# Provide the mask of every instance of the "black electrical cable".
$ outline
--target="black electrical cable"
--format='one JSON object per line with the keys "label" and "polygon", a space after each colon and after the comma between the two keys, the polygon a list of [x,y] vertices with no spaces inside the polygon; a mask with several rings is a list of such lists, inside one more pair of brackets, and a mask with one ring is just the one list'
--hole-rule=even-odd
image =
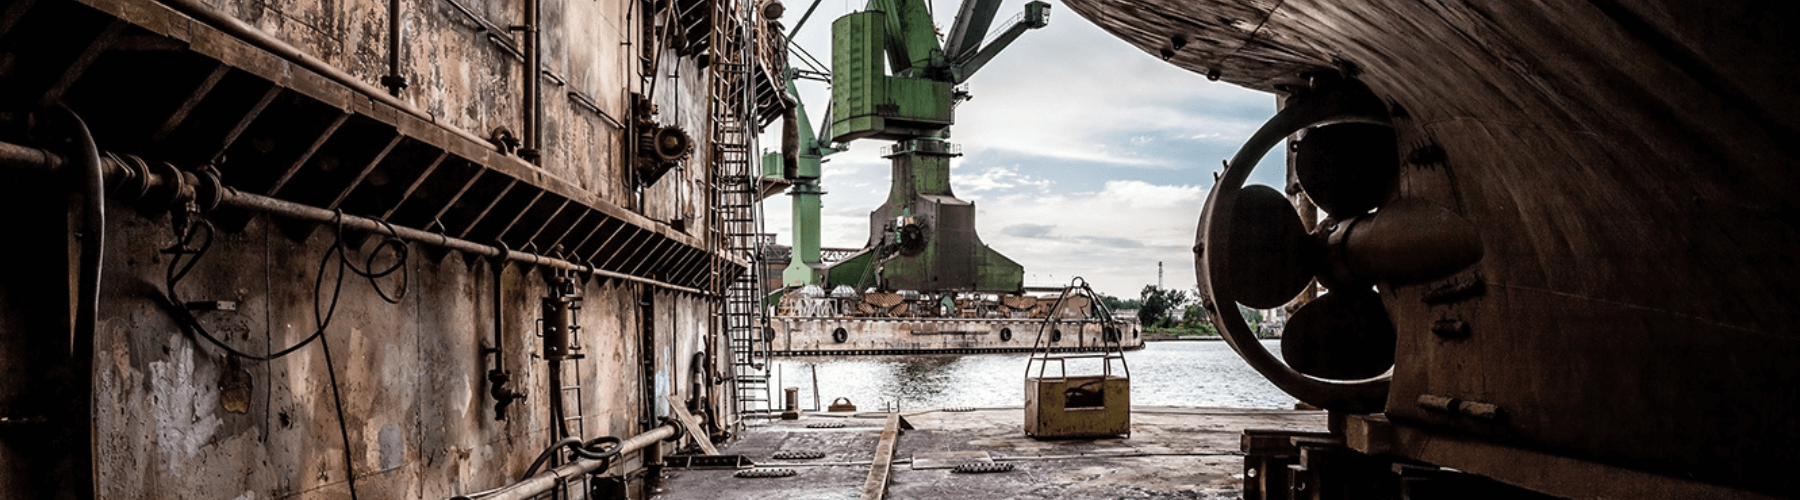
{"label": "black electrical cable", "polygon": [[579,437],[570,436],[562,439],[544,450],[521,477],[520,482],[536,475],[547,460],[562,448],[568,448],[571,453],[582,458],[602,461],[603,465],[599,470],[605,470],[610,464],[610,460],[618,456],[622,448],[622,439],[611,436],[598,437],[583,443]]}
{"label": "black electrical cable", "polygon": [[343,450],[348,487],[352,500],[357,500],[356,476],[355,477],[346,420],[344,414],[340,391],[336,376],[328,339],[321,335],[320,342],[325,360],[341,437],[344,445]]}
{"label": "black electrical cable", "polygon": [[[406,241],[401,239],[394,227],[385,221],[376,220],[388,230],[390,237],[384,240],[368,253],[363,266],[359,268],[344,256],[342,245],[343,237],[342,214],[341,210],[336,212],[337,243],[335,248],[346,267],[353,273],[368,279],[371,286],[383,300],[391,304],[398,304],[406,295],[409,289],[410,275],[409,266],[405,265],[409,259],[410,248]],[[399,288],[393,296],[389,296],[376,280],[390,275],[399,271],[401,275]],[[373,271],[375,264],[383,249],[389,249],[395,256],[393,265],[379,271]]]}
{"label": "black electrical cable", "polygon": [[[166,276],[165,287],[169,308],[179,322],[209,342],[235,356],[256,361],[269,361],[288,355],[319,339],[334,318],[346,271],[366,278],[384,301],[396,304],[406,296],[410,279],[408,261],[410,254],[408,247],[391,225],[387,225],[390,235],[367,256],[364,266],[359,268],[350,261],[344,247],[340,212],[335,233],[337,239],[321,258],[313,289],[313,305],[316,329],[311,335],[288,347],[262,355],[249,353],[228,345],[208,331],[188,309],[177,293],[177,286],[209,250],[217,229],[206,219],[196,218],[182,234],[176,244],[162,251],[172,255]],[[319,308],[325,301],[321,297],[326,268],[334,259],[338,265],[331,300],[323,311]],[[401,286],[392,297],[386,293],[377,280],[395,273],[401,273]],[[370,271],[384,247],[395,255],[393,265],[377,271]],[[197,249],[190,248],[201,228],[205,230],[205,238]]]}
{"label": "black electrical cable", "polygon": [[[215,238],[216,228],[207,220],[199,219],[193,224],[185,214],[176,215],[178,242],[162,252],[172,255],[165,276],[165,290],[168,306],[176,320],[189,330],[233,356],[258,361],[271,361],[295,352],[316,340],[320,342],[325,359],[340,433],[344,446],[346,479],[352,500],[357,498],[353,462],[339,384],[335,372],[335,365],[325,333],[336,313],[346,271],[366,278],[384,301],[395,305],[404,298],[409,288],[409,248],[392,226],[384,223],[391,235],[368,254],[362,268],[351,263],[344,246],[341,210],[334,225],[336,239],[321,258],[313,289],[314,333],[294,345],[262,355],[252,354],[232,347],[210,333],[188,309],[177,293],[177,286],[209,251]],[[321,310],[324,276],[328,265],[335,260],[338,264],[330,303]],[[401,285],[392,297],[381,287],[378,279],[401,272]],[[395,263],[385,269],[373,270],[383,248],[393,252]],[[197,249],[190,247],[203,229],[206,236]]]}

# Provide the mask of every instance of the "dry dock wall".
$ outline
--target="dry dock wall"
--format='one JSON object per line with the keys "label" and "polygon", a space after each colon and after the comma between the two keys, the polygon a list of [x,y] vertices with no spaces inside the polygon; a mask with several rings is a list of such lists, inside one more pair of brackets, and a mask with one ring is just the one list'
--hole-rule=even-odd
{"label": "dry dock wall", "polygon": [[[451,254],[436,260],[417,247],[405,266],[413,281],[399,304],[385,304],[363,278],[348,276],[326,335],[343,400],[352,464],[361,498],[443,498],[502,485],[516,479],[550,439],[551,419],[545,401],[551,389],[535,333],[546,273],[509,266],[502,278],[505,361],[517,387],[530,395],[496,421],[485,375],[492,359],[483,352],[493,338],[492,263]],[[140,251],[121,250],[108,258],[114,281],[135,284],[106,292],[95,362],[96,469],[102,498],[195,498],[201,492],[221,492],[220,498],[346,498],[344,454],[323,351],[317,343],[268,364],[234,360],[183,332],[165,313],[158,297],[135,288],[161,283],[165,260],[145,247]],[[631,435],[640,432],[646,385],[662,389],[687,386],[685,353],[704,335],[708,308],[703,300],[598,278],[582,284],[581,343],[586,359],[565,363],[566,380],[584,387],[578,413],[587,435]],[[312,333],[312,280],[331,239],[324,232],[298,248],[260,217],[242,232],[223,237],[182,285],[184,299],[238,301],[238,310],[201,313],[202,320],[226,342],[254,354],[296,343]],[[154,241],[168,237],[161,221],[121,217],[110,232],[126,240]],[[647,321],[658,331],[649,353],[637,335]],[[639,299],[653,302],[655,318],[639,317]],[[648,354],[656,368],[648,381],[639,363]],[[328,270],[322,306],[329,306],[333,272]]]}
{"label": "dry dock wall", "polygon": [[[347,498],[346,450],[359,498],[444,498],[512,483],[552,439],[547,399],[561,384],[548,380],[536,323],[549,269],[514,263],[501,273],[500,330],[512,387],[529,395],[496,421],[487,373],[493,362],[495,262],[414,242],[396,273],[377,281],[392,296],[405,275],[407,294],[391,305],[363,278],[350,273],[336,288],[335,227],[236,209],[197,214],[219,227],[213,244],[178,287],[187,302],[231,302],[233,310],[194,312],[225,343],[256,355],[299,342],[314,332],[315,310],[336,307],[324,334],[332,359],[317,342],[269,363],[235,358],[177,326],[162,295],[174,236],[168,207],[116,199],[108,201],[98,321],[90,337],[71,334],[78,257],[76,196],[65,177],[9,168],[0,171],[0,199],[15,223],[7,238],[16,259],[0,280],[0,489],[12,498]],[[627,174],[628,94],[639,89],[645,3],[542,0],[543,156],[535,165],[476,139],[499,129],[521,134],[524,62],[516,53],[521,2],[493,0],[401,0],[400,75],[410,83],[395,98],[421,117],[296,62],[314,57],[370,87],[388,73],[386,0],[196,1],[290,46],[295,53],[276,52],[163,3],[145,0],[36,0],[0,5],[0,82],[0,141],[67,152],[39,102],[64,102],[92,127],[98,149],[194,172],[212,164],[225,187],[487,242],[537,243],[557,239],[519,228],[555,228],[572,259],[652,280],[679,281],[672,264],[705,270],[710,202],[707,147],[640,194]],[[567,401],[585,437],[637,435],[668,413],[666,395],[693,395],[693,372],[720,373],[724,356],[696,356],[726,344],[711,327],[716,298],[618,279],[586,277],[579,281],[582,360],[564,363],[567,381],[583,389]],[[694,57],[664,46],[654,68],[656,121],[705,138],[707,75]],[[393,264],[383,236],[346,232],[341,243],[354,266]],[[643,459],[634,453],[613,466],[612,476],[641,474]],[[715,385],[705,415],[725,415],[729,409]],[[333,373],[343,401],[341,421],[331,392]],[[216,149],[190,147],[203,132]],[[684,271],[690,290],[703,273]]]}

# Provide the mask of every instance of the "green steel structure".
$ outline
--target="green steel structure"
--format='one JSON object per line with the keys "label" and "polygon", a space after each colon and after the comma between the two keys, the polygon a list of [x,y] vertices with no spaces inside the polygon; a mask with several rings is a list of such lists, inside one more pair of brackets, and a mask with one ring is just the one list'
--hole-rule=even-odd
{"label": "green steel structure", "polygon": [[[1013,292],[1022,290],[1023,267],[983,244],[975,231],[974,204],[954,197],[949,180],[950,159],[961,153],[947,140],[956,104],[969,96],[958,87],[1025,31],[1047,26],[1049,4],[1034,1],[1003,31],[984,41],[999,5],[999,0],[964,0],[955,23],[941,45],[926,0],[871,0],[864,11],[845,15],[832,24],[832,100],[827,112],[825,140],[814,137],[802,113],[798,123],[802,136],[794,182],[794,264],[783,274],[786,285],[820,284],[829,288],[844,284],[859,289],[873,286],[888,290]],[[864,250],[843,261],[826,265],[818,259],[818,171],[820,158],[857,139],[894,140],[885,155],[894,165],[889,199],[871,214],[871,235]],[[765,169],[779,168],[772,158],[765,160]]]}
{"label": "green steel structure", "polygon": [[793,184],[787,191],[793,200],[792,223],[794,235],[792,249],[792,262],[783,272],[783,286],[800,286],[822,283],[825,270],[820,251],[820,198],[825,192],[820,185],[821,165],[825,156],[846,150],[848,146],[820,140],[816,137],[794,82],[794,70],[787,70],[786,91],[795,104],[792,126],[796,132],[798,145],[794,172],[787,172],[781,154],[771,153],[763,157],[763,176],[787,178]]}

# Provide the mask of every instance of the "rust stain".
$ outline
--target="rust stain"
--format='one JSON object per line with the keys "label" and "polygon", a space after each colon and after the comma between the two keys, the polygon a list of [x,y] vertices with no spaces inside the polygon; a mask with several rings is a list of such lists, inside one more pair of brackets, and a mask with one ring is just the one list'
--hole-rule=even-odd
{"label": "rust stain", "polygon": [[220,395],[219,400],[222,408],[228,412],[242,414],[247,412],[251,398],[252,379],[248,371],[243,368],[240,361],[235,357],[226,355],[220,371]]}

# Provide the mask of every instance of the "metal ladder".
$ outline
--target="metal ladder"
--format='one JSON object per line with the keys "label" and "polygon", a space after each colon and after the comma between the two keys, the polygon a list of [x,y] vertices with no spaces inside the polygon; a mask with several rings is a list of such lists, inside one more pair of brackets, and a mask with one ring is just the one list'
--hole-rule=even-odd
{"label": "metal ladder", "polygon": [[[562,380],[551,381],[560,388],[559,396],[563,398],[563,421],[568,424],[570,435],[586,440],[585,421],[583,410],[581,363],[582,357],[577,355],[563,361]],[[570,498],[566,491],[571,488],[579,491],[591,491],[588,482],[591,476],[583,474],[576,478],[566,479],[567,483],[561,483],[562,498]],[[571,338],[571,351],[579,352],[579,337]],[[566,382],[572,375],[573,383]],[[561,463],[560,458],[556,463]]]}
{"label": "metal ladder", "polygon": [[753,61],[755,37],[745,20],[752,19],[752,2],[737,3],[730,0],[712,0],[713,24],[708,45],[710,77],[709,89],[712,186],[715,202],[709,244],[750,265],[746,272],[729,277],[726,263],[712,269],[713,286],[723,297],[716,319],[727,335],[732,374],[732,428],[740,427],[743,416],[769,401],[767,366],[768,349],[760,331],[765,321],[761,305],[762,269],[758,235],[762,231],[758,200],[758,173],[754,169],[755,136],[752,130],[754,121],[749,68]]}
{"label": "metal ladder", "polygon": [[[555,381],[560,386],[564,400],[564,422],[572,423],[569,426],[571,435],[586,440],[585,425],[585,418],[582,412],[583,405],[580,363],[581,358],[571,358],[563,362],[567,368],[563,373],[564,381]],[[572,376],[574,380],[571,384],[567,380]]]}

